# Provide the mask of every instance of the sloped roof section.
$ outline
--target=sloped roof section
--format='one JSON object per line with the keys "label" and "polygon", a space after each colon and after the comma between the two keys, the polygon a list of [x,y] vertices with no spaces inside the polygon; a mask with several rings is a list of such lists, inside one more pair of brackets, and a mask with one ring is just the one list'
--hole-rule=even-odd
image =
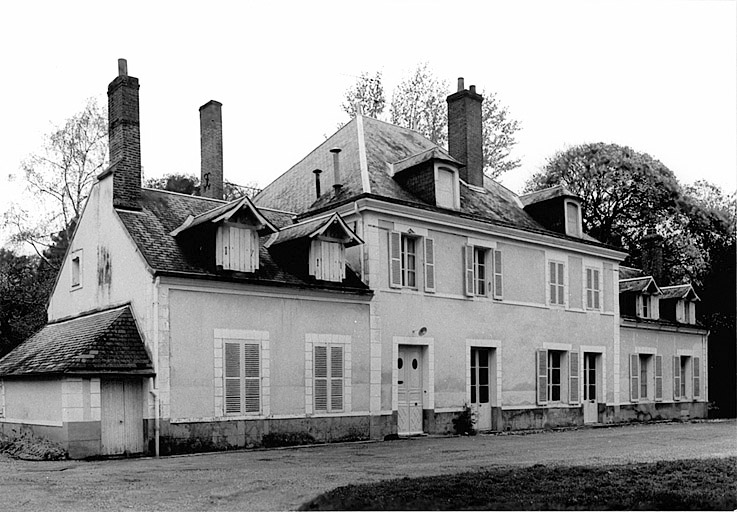
{"label": "sloped roof section", "polygon": [[661,294],[661,291],[651,276],[646,276],[640,278],[620,279],[619,284],[619,289],[620,293],[627,292],[637,292],[642,293],[646,292],[652,294]]}
{"label": "sloped roof section", "polygon": [[552,199],[562,197],[569,197],[576,198],[578,197],[574,194],[563,185],[558,185],[556,186],[533,192],[520,196],[519,198],[523,205],[527,206],[531,204],[538,203]]}
{"label": "sloped roof section", "polygon": [[693,288],[691,284],[684,284],[682,285],[668,286],[659,288],[662,292],[660,299],[687,299],[693,301],[700,301],[700,299]]}
{"label": "sloped roof section", "polygon": [[105,311],[92,313],[47,325],[0,360],[0,377],[39,375],[80,374],[108,374],[154,376],[153,366],[140,335],[130,307],[126,305]]}
{"label": "sloped roof section", "polygon": [[625,279],[638,278],[645,277],[644,272],[640,269],[619,265],[619,279]]}
{"label": "sloped roof section", "polygon": [[343,238],[347,240],[344,246],[349,247],[364,243],[344,221],[341,216],[336,213],[330,217],[305,221],[282,229],[278,234],[267,243],[268,246],[277,245],[302,238],[314,238],[321,235],[332,227],[336,228],[343,233]]}
{"label": "sloped roof section", "polygon": [[190,214],[181,225],[170,233],[173,237],[187,230],[208,222],[216,223],[221,221],[228,220],[236,214],[239,210],[244,210],[254,217],[263,229],[268,229],[271,233],[275,233],[277,229],[269,220],[260,213],[247,196],[245,196],[228,203],[214,207],[212,210],[194,216]]}

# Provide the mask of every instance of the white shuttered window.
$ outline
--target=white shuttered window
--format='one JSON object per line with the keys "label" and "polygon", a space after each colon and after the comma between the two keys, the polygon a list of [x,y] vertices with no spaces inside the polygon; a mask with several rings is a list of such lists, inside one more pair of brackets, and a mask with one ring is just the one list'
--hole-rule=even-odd
{"label": "white shuttered window", "polygon": [[244,272],[253,272],[259,269],[259,260],[258,256],[259,248],[258,234],[255,230],[226,224],[218,227],[216,235],[216,265],[221,266],[223,270],[228,270]]}
{"label": "white shuttered window", "polygon": [[339,282],[345,278],[345,248],[342,243],[320,240],[313,240],[310,247],[309,274],[320,280]]}
{"label": "white shuttered window", "polygon": [[344,408],[344,379],[345,371],[344,348],[343,344],[327,344],[323,345],[315,345],[313,361],[314,367],[314,412],[341,412]]}
{"label": "white shuttered window", "polygon": [[259,343],[252,343],[230,340],[224,342],[223,354],[224,358],[224,410],[226,414],[257,414],[261,412],[261,352]]}
{"label": "white shuttered window", "polygon": [[549,304],[560,305],[565,305],[565,268],[564,263],[550,261],[548,265],[549,300]]}

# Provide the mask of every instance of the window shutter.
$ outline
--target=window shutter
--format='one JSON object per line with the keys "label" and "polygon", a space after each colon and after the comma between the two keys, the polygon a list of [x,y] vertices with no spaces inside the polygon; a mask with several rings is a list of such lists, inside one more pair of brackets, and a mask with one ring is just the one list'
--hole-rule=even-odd
{"label": "window shutter", "polygon": [[564,282],[565,284],[564,273],[564,266],[561,262],[557,264],[558,270],[558,304],[565,305],[565,289]]}
{"label": "window shutter", "polygon": [[401,255],[401,233],[394,231],[389,231],[389,259],[390,287],[401,288],[402,284]]}
{"label": "window shutter", "polygon": [[600,271],[595,269],[593,272],[593,285],[594,293],[593,291],[594,301],[594,309],[600,309]]}
{"label": "window shutter", "polygon": [[319,266],[319,260],[321,256],[321,241],[317,240],[312,240],[310,244],[310,249],[308,267],[308,274],[317,278],[317,274]]}
{"label": "window shutter", "polygon": [[330,377],[331,382],[330,397],[330,407],[331,411],[343,410],[343,378],[344,374],[343,369],[343,347],[338,345],[330,347]]}
{"label": "window shutter", "polygon": [[635,402],[639,400],[640,383],[639,381],[640,377],[639,372],[639,354],[630,354],[630,377],[631,399],[632,402]]}
{"label": "window shutter", "polygon": [[493,256],[494,274],[494,286],[493,297],[496,299],[503,299],[503,289],[502,266],[502,251],[498,250],[493,250],[494,258]]}
{"label": "window shutter", "polygon": [[260,412],[260,397],[261,391],[260,366],[260,348],[258,344],[244,344],[244,368],[245,408],[244,412],[249,413],[256,413]]}
{"label": "window shutter", "polygon": [[678,300],[676,304],[676,321],[681,323],[685,323],[686,322],[685,313],[685,304],[683,300]]}
{"label": "window shutter", "polygon": [[692,359],[693,363],[693,394],[694,398],[701,397],[700,388],[700,358],[695,357]]}
{"label": "window shutter", "polygon": [[250,260],[251,271],[255,271],[259,269],[259,240],[258,233],[254,230],[250,230],[250,238],[249,236],[250,243],[248,248]]}
{"label": "window shutter", "polygon": [[537,401],[539,405],[546,405],[548,402],[548,370],[547,366],[548,358],[548,350],[539,350],[536,352],[537,358],[536,370],[537,372]]}
{"label": "window shutter", "polygon": [[327,346],[314,346],[314,406],[316,411],[327,411],[328,390],[327,389]]}
{"label": "window shutter", "polygon": [[673,356],[673,378],[674,390],[673,392],[674,400],[680,399],[681,380],[681,376],[680,371],[681,370],[680,363],[680,356]]}
{"label": "window shutter", "polygon": [[579,375],[579,352],[569,352],[569,404],[577,404],[580,402]]}
{"label": "window shutter", "polygon": [[241,411],[241,352],[239,343],[227,343],[226,341],[224,354],[225,384],[225,413],[240,413]]}
{"label": "window shutter", "polygon": [[434,246],[434,240],[430,238],[425,238],[424,242],[425,246],[425,256],[424,260],[425,270],[425,291],[431,292],[435,292],[435,269]]}
{"label": "window shutter", "polygon": [[655,359],[655,400],[663,400],[663,385],[662,383],[663,379],[662,356],[656,354]]}
{"label": "window shutter", "polygon": [[555,262],[549,262],[549,270],[548,268],[549,276],[548,278],[549,282],[549,300],[551,304],[555,304],[557,295],[555,282],[556,283],[557,270]]}
{"label": "window shutter", "polygon": [[342,280],[346,278],[345,247],[343,244],[339,244],[339,280],[343,281]]}
{"label": "window shutter", "polygon": [[586,307],[591,310],[594,306],[593,293],[593,270],[587,267],[586,272],[586,296],[587,298]]}
{"label": "window shutter", "polygon": [[474,255],[473,246],[469,245],[463,245],[463,253],[465,269],[465,294],[468,296],[474,296]]}

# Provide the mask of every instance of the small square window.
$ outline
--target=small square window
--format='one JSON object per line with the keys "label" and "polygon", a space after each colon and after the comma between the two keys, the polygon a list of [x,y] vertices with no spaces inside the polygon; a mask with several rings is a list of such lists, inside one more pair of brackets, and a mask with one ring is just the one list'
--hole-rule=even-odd
{"label": "small square window", "polygon": [[82,286],[82,251],[80,250],[72,254],[71,261],[71,288],[77,288]]}

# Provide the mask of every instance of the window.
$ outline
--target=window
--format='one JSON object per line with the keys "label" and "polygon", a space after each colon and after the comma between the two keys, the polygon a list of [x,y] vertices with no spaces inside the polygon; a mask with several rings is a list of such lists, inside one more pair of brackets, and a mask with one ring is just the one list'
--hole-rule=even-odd
{"label": "window", "polygon": [[588,268],[586,270],[586,305],[587,309],[600,309],[600,269]]}
{"label": "window", "polygon": [[548,354],[548,401],[556,402],[561,400],[561,365],[562,353],[559,351],[554,351],[550,350]]}
{"label": "window", "polygon": [[683,399],[687,397],[686,390],[686,384],[687,380],[686,377],[687,373],[687,369],[688,357],[680,357],[680,367],[681,365],[680,374],[681,378],[680,379],[680,388],[681,386],[680,395]]}
{"label": "window", "polygon": [[435,292],[435,276],[434,272],[435,264],[434,244],[432,239],[424,238],[426,243],[422,244],[422,238],[408,234],[401,233],[397,231],[389,231],[389,264],[390,286],[394,288],[418,288],[417,274],[418,270],[418,252],[425,251],[425,290]]}
{"label": "window", "polygon": [[82,272],[83,270],[82,265],[83,253],[81,249],[73,252],[71,256],[71,287],[73,288],[82,287]]}
{"label": "window", "polygon": [[445,208],[457,208],[456,199],[455,187],[456,180],[455,173],[447,169],[441,168],[437,168],[437,178],[435,190],[436,204],[437,206]]}
{"label": "window", "polygon": [[406,287],[415,288],[417,287],[416,274],[416,263],[417,253],[416,249],[417,243],[417,239],[406,235],[402,235],[401,257],[402,267],[402,286]]}
{"label": "window", "polygon": [[642,298],[642,316],[645,318],[649,318],[651,314],[651,297],[648,295],[643,295]]}
{"label": "window", "polygon": [[345,246],[341,243],[322,240],[313,240],[310,245],[309,268],[309,274],[320,280],[339,282],[345,278]]}
{"label": "window", "polygon": [[566,217],[566,234],[572,236],[581,237],[581,232],[580,217],[579,213],[580,209],[577,203],[570,201],[565,201]]}
{"label": "window", "polygon": [[342,344],[314,345],[314,412],[338,412],[344,410],[344,377],[345,371],[344,348]]}
{"label": "window", "polygon": [[701,379],[700,358],[688,356],[674,356],[673,360],[674,396],[675,400],[692,398],[695,399],[701,397]]}
{"label": "window", "polygon": [[494,250],[493,253],[494,278],[493,285],[494,286],[493,295],[495,299],[503,299],[503,288],[502,265],[502,251],[498,250]]}
{"label": "window", "polygon": [[560,403],[566,401],[570,404],[578,404],[580,400],[580,382],[579,353],[574,351],[560,350],[538,350],[537,355],[537,404],[544,405],[551,403]]}
{"label": "window", "polygon": [[223,270],[229,270],[243,272],[253,272],[259,269],[259,261],[258,257],[259,249],[259,240],[257,232],[255,230],[236,225],[223,224],[218,227],[216,235],[216,265],[222,267]]}
{"label": "window", "polygon": [[486,348],[481,348],[471,347],[471,403],[475,404],[482,403],[489,403],[490,395],[490,371],[489,367],[490,357],[490,349]]}
{"label": "window", "polygon": [[224,414],[257,414],[261,412],[261,348],[259,343],[252,343],[235,340],[225,340],[223,344],[224,368]]}
{"label": "window", "polygon": [[565,293],[564,276],[565,268],[564,263],[551,261],[549,264],[549,300],[551,305],[565,305]]}
{"label": "window", "polygon": [[485,296],[487,292],[486,280],[487,276],[486,263],[486,258],[487,250],[480,247],[474,247],[473,250],[474,285],[474,291],[475,295]]}

